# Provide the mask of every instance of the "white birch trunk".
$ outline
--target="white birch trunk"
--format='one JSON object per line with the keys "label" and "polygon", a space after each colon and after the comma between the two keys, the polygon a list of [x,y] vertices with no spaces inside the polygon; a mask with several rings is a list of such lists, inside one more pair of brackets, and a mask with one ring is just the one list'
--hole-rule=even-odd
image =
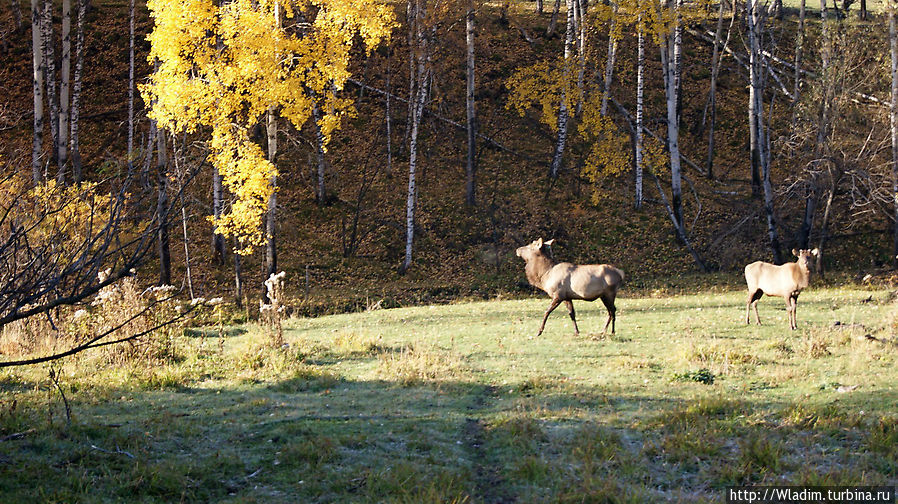
{"label": "white birch trunk", "polygon": [[475,185],[476,167],[475,163],[476,145],[476,126],[475,93],[474,28],[474,5],[473,0],[468,0],[468,10],[466,14],[466,68],[467,72],[466,93],[466,109],[468,149],[466,163],[466,204],[473,207],[476,203]]}
{"label": "white birch trunk", "polygon": [[14,20],[16,32],[20,32],[24,29],[23,18],[21,7],[19,0],[11,0],[11,8]]}
{"label": "white birch trunk", "polygon": [[635,209],[641,209],[643,200],[643,152],[642,148],[643,130],[644,85],[645,63],[645,38],[640,19],[638,22],[637,59],[637,92],[635,118],[636,125],[635,132]]}
{"label": "white birch trunk", "polygon": [[568,91],[570,76],[571,45],[573,40],[573,33],[574,29],[573,22],[574,0],[567,0],[567,25],[564,48],[564,66],[563,75],[564,81],[562,94],[557,123],[558,129],[558,135],[554,152],[550,167],[549,174],[550,178],[555,179],[558,177],[562,163],[568,129],[567,125],[569,112],[567,107]]}
{"label": "white birch trunk", "polygon": [[[266,233],[267,237],[266,250],[266,279],[277,272],[276,225],[277,188],[278,184],[276,175],[272,175],[270,181],[273,191],[269,198],[266,219]],[[277,135],[277,116],[273,107],[269,109],[267,116],[267,123],[268,161],[273,165],[275,164],[278,150]],[[267,289],[263,291],[263,295],[267,297]]]}
{"label": "white birch trunk", "polygon": [[59,127],[59,136],[57,158],[59,169],[57,182],[64,183],[68,154],[68,144],[70,101],[71,46],[71,0],[63,0],[62,5],[62,54],[60,76],[60,92]]}
{"label": "white birch trunk", "polygon": [[612,16],[609,23],[609,38],[606,62],[604,76],[603,91],[600,111],[600,115],[604,117],[607,113],[608,100],[610,93],[618,41],[614,34],[615,27],[617,20],[618,5],[615,3],[612,7]]}
{"label": "white birch trunk", "polygon": [[420,122],[426,95],[426,80],[428,76],[426,67],[427,55],[427,41],[423,31],[422,23],[426,13],[424,0],[422,0],[416,11],[416,37],[417,46],[415,50],[417,62],[416,74],[419,78],[416,95],[412,109],[409,142],[409,174],[406,215],[406,239],[405,256],[400,269],[401,274],[407,272],[411,265],[413,254],[414,227],[418,188],[416,180],[417,168],[417,154],[418,148],[417,144]]}
{"label": "white birch trunk", "polygon": [[319,124],[321,117],[320,110],[316,102],[312,103],[312,112],[313,126],[316,138],[317,181],[316,190],[316,198],[318,205],[323,206],[326,202],[326,182],[325,178],[326,172],[326,163],[324,145],[324,137]]}
{"label": "white birch trunk", "polygon": [[79,123],[80,101],[82,85],[82,81],[84,36],[84,20],[86,12],[85,0],[77,0],[78,12],[76,26],[75,56],[76,60],[73,78],[71,110],[70,119],[70,149],[74,181],[79,186],[82,180],[82,170],[79,141]]}
{"label": "white birch trunk", "polygon": [[44,180],[42,164],[42,155],[44,120],[43,103],[44,76],[45,70],[43,56],[43,38],[41,6],[40,0],[31,0],[32,38],[33,82],[33,105],[34,109],[33,130],[32,171],[33,181],[35,186]]}
{"label": "white birch trunk", "polygon": [[[895,6],[890,0],[888,8],[890,49],[891,55],[891,95],[890,118],[892,154],[892,191],[894,208],[893,257],[898,256],[898,28],[896,28],[895,11]],[[898,257],[891,262],[898,268]]]}
{"label": "white birch trunk", "polygon": [[58,145],[59,137],[59,97],[57,90],[54,36],[52,22],[52,0],[45,0],[44,6],[42,27],[43,31],[43,45],[45,68],[45,79],[47,100],[49,107],[49,115],[51,134],[51,157],[53,161],[57,160]]}
{"label": "white birch trunk", "polygon": [[671,206],[678,233],[685,235],[682,206],[681,161],[679,151],[679,129],[677,115],[678,96],[676,82],[675,55],[677,51],[676,46],[676,25],[661,42],[662,71],[664,77],[667,113],[667,142],[670,159],[671,177]]}
{"label": "white birch trunk", "polygon": [[128,127],[127,150],[127,159],[129,174],[133,173],[133,148],[134,126],[134,99],[135,77],[134,71],[135,65],[135,0],[129,0],[129,73],[128,96]]}
{"label": "white birch trunk", "polygon": [[782,263],[778,233],[776,227],[773,196],[770,178],[770,160],[766,147],[763,107],[764,73],[765,68],[760,45],[763,28],[763,22],[761,8],[758,0],[748,0],[746,7],[748,14],[749,41],[751,57],[750,71],[752,94],[754,101],[752,105],[754,120],[752,126],[756,132],[758,162],[762,173],[762,180],[764,196],[764,208],[767,219],[768,235],[775,265]]}

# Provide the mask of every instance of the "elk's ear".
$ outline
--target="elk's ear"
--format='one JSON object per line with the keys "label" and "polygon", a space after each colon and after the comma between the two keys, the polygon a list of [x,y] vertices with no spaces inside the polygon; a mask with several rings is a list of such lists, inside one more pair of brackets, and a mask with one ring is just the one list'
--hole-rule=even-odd
{"label": "elk's ear", "polygon": [[792,249],[792,254],[796,256],[799,256],[799,251],[795,249]]}
{"label": "elk's ear", "polygon": [[814,257],[818,256],[819,252],[819,250],[820,249],[816,248],[810,251],[811,255],[816,256]]}
{"label": "elk's ear", "polygon": [[535,241],[534,244],[535,248],[539,249],[540,248],[543,246],[543,241],[541,237]]}
{"label": "elk's ear", "polygon": [[556,239],[551,239],[547,241],[544,244],[548,246],[552,246],[554,244],[555,240]]}

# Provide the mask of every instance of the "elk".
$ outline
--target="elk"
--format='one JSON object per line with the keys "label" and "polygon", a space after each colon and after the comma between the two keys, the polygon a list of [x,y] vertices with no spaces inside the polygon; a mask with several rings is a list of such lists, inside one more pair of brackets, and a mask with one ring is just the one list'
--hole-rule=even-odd
{"label": "elk", "polygon": [[796,315],[797,299],[801,291],[809,285],[811,273],[811,260],[818,255],[818,249],[810,250],[792,250],[793,255],[798,257],[797,261],[779,266],[761,261],[754,262],[746,266],[744,271],[748,289],[748,300],[746,310],[746,324],[750,324],[750,310],[753,305],[757,324],[761,325],[756,302],[765,294],[785,298],[789,319],[790,329],[797,330],[797,319]]}
{"label": "elk", "polygon": [[548,316],[561,302],[565,302],[574,325],[575,335],[580,336],[572,301],[576,299],[590,301],[601,298],[608,312],[608,317],[603,332],[611,325],[611,334],[615,333],[616,308],[614,303],[617,292],[624,279],[624,272],[610,265],[605,264],[593,265],[575,265],[567,262],[555,263],[548,248],[554,243],[554,239],[545,242],[540,238],[526,246],[519,247],[515,254],[526,261],[525,272],[529,283],[547,293],[551,298],[551,303],[544,316],[537,336],[542,334]]}

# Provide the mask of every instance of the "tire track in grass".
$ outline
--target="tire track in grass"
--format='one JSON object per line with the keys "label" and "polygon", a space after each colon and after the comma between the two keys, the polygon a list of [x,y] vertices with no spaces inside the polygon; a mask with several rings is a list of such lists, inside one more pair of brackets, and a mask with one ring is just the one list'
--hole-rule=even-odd
{"label": "tire track in grass", "polygon": [[478,414],[484,412],[492,401],[496,397],[497,387],[489,384],[480,388],[473,397],[472,404],[467,407],[470,415],[466,418],[462,431],[462,442],[470,456],[473,463],[473,489],[472,502],[488,504],[508,504],[517,501],[510,491],[500,468],[490,461],[485,446],[485,425],[482,419],[477,417]]}

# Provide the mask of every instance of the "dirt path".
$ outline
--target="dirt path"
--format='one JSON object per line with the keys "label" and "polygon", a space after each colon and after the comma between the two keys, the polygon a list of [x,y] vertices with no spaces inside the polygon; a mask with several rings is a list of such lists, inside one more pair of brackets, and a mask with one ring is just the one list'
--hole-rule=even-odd
{"label": "dirt path", "polygon": [[501,467],[497,466],[489,459],[485,447],[485,427],[482,420],[474,416],[486,409],[496,396],[497,387],[490,385],[483,387],[476,395],[468,409],[471,416],[467,417],[461,434],[464,445],[468,451],[474,466],[472,497],[472,503],[497,504],[504,504],[516,502],[515,498],[502,474]]}

